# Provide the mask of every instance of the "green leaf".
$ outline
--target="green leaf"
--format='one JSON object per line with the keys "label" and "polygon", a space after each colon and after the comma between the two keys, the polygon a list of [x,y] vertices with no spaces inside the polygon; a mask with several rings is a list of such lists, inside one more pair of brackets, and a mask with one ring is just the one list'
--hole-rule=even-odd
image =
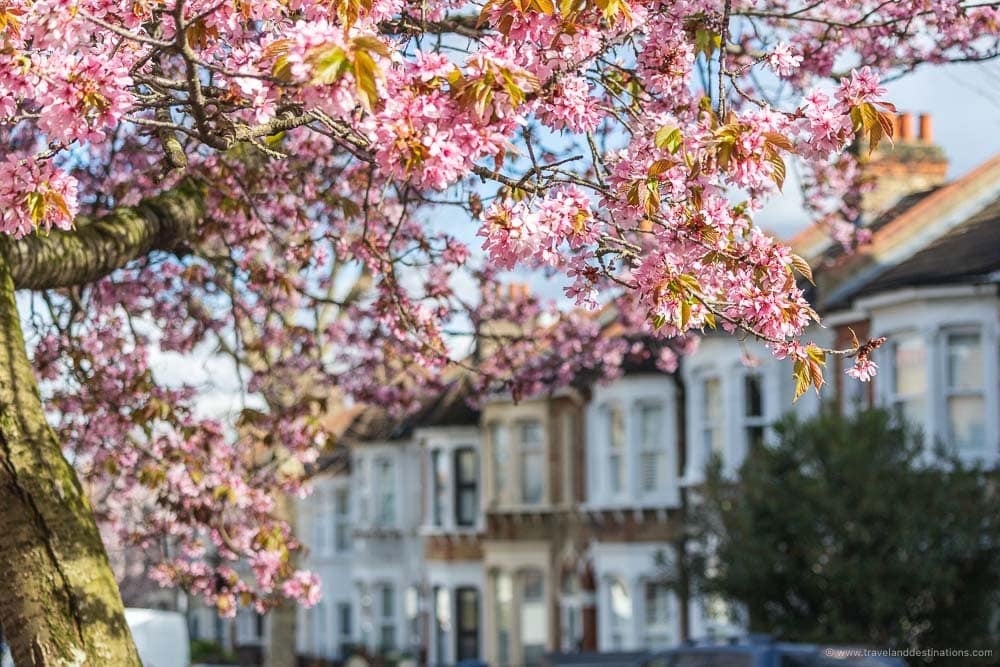
{"label": "green leaf", "polygon": [[346,53],[339,47],[320,47],[310,53],[308,59],[313,68],[312,84],[327,85],[337,82],[347,70],[349,64]]}
{"label": "green leaf", "polygon": [[26,201],[30,217],[34,225],[38,226],[44,221],[45,213],[45,198],[43,194],[38,192],[29,192],[26,198]]}
{"label": "green leaf", "polygon": [[681,301],[680,306],[680,328],[682,331],[686,329],[690,320],[691,312],[691,303],[686,299]]}
{"label": "green leaf", "polygon": [[665,149],[672,153],[676,153],[682,144],[683,137],[679,128],[667,126],[664,126],[657,131],[654,138],[654,143],[657,148],[661,149]]}
{"label": "green leaf", "polygon": [[376,79],[380,72],[372,57],[366,51],[360,50],[355,54],[354,63],[354,71],[357,93],[362,104],[367,111],[371,112],[378,98],[377,94]]}

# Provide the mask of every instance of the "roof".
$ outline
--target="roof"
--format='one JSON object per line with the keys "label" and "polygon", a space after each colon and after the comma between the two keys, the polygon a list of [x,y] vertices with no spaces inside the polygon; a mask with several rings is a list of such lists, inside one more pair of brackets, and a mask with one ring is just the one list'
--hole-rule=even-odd
{"label": "roof", "polygon": [[907,259],[889,268],[847,296],[852,297],[905,287],[962,282],[974,282],[1000,270],[1000,197],[983,209]]}
{"label": "roof", "polygon": [[[995,218],[995,205],[1000,195],[1000,154],[957,179],[938,187],[905,196],[872,222],[872,241],[849,255],[829,249],[812,259],[814,275],[818,288],[808,290],[810,301],[821,314],[846,307],[855,296],[907,285],[928,284],[948,280],[955,281],[972,274],[965,271],[931,266],[946,261],[969,261],[969,254],[976,255],[975,262],[990,264],[989,254],[997,245],[987,237],[991,230],[972,226],[964,231],[981,240],[962,243],[957,240],[963,234],[955,231],[983,215]],[[939,251],[937,244],[948,237],[948,260],[935,260]],[[918,255],[922,256],[919,265],[910,262]]]}
{"label": "roof", "polygon": [[445,426],[453,427],[479,424],[479,410],[469,405],[467,398],[473,390],[469,376],[463,374],[445,386],[442,391],[428,395],[421,407],[414,413],[396,417],[381,406],[368,406],[359,412],[345,433],[345,438],[350,441],[384,441],[402,440],[410,437],[415,429],[422,427]]}

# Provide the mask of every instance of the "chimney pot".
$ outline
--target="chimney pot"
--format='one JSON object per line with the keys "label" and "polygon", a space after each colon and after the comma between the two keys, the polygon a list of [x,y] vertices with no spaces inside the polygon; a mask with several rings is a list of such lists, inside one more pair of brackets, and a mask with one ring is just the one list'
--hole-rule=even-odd
{"label": "chimney pot", "polygon": [[905,111],[900,117],[900,137],[902,141],[911,142],[915,139],[914,135],[913,114]]}
{"label": "chimney pot", "polygon": [[932,116],[929,114],[920,114],[919,119],[919,127],[920,139],[923,144],[929,145],[933,143],[933,139]]}

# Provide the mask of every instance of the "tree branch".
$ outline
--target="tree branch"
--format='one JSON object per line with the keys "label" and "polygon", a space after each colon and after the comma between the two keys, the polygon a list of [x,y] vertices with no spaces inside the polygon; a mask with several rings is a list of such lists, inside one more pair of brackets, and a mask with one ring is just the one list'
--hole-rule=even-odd
{"label": "tree branch", "polygon": [[55,230],[45,235],[34,234],[15,241],[10,239],[0,247],[11,270],[17,289],[43,290],[85,284],[99,279],[154,250],[175,250],[188,240],[203,217],[203,205],[200,187],[190,180],[156,197],[144,200],[134,207],[119,207],[107,215],[92,221],[85,218],[78,221],[76,229],[68,231]]}

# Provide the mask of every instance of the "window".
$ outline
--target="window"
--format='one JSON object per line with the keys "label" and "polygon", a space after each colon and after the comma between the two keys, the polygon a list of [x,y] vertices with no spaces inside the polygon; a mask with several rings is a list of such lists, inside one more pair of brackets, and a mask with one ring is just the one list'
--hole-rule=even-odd
{"label": "window", "polygon": [[314,624],[313,629],[313,636],[315,643],[315,648],[321,652],[325,652],[325,648],[320,648],[325,645],[325,639],[328,635],[326,624],[326,605],[322,602],[318,602],[313,609],[312,619]]}
{"label": "window", "polygon": [[625,466],[626,444],[624,414],[620,405],[612,404],[606,408],[606,423],[609,452],[608,468],[609,480],[609,492],[614,495],[622,493],[625,486]]}
{"label": "window", "polygon": [[395,483],[393,465],[393,461],[385,457],[381,457],[375,460],[375,491],[376,495],[375,524],[381,527],[392,527],[395,523]]}
{"label": "window", "polygon": [[434,610],[434,656],[436,665],[446,665],[449,661],[447,654],[447,641],[451,626],[451,611],[448,588],[436,586],[433,588]]}
{"label": "window", "polygon": [[327,549],[327,541],[326,539],[327,527],[325,523],[324,508],[326,500],[324,491],[317,489],[315,493],[313,508],[312,533],[313,547],[317,555],[322,555],[326,553]]}
{"label": "window", "polygon": [[922,338],[914,333],[896,335],[892,340],[890,348],[892,370],[890,386],[891,394],[889,404],[898,417],[918,426],[922,425],[926,414],[926,399],[928,384],[927,374],[926,351]]}
{"label": "window", "polygon": [[432,504],[432,521],[434,526],[440,527],[444,525],[445,504],[447,495],[447,458],[444,451],[436,449],[431,452]]}
{"label": "window", "polygon": [[334,538],[335,548],[338,553],[343,553],[349,551],[351,547],[351,525],[350,516],[349,493],[348,489],[344,488],[340,488],[335,491],[334,498],[334,518],[335,524],[334,531]]}
{"label": "window", "polygon": [[507,472],[510,456],[509,434],[505,425],[500,423],[494,423],[489,426],[492,461],[492,469],[493,497],[495,501],[502,501],[507,493]]}
{"label": "window", "polygon": [[409,646],[413,646],[422,645],[422,635],[420,614],[421,598],[420,589],[415,585],[410,585],[405,589],[404,608],[407,621],[407,629],[408,635],[406,640]]}
{"label": "window", "polygon": [[513,582],[510,574],[499,572],[493,575],[493,583],[495,595],[495,609],[497,636],[497,659],[500,667],[508,667],[511,663],[511,658],[513,607]]}
{"label": "window", "polygon": [[948,444],[960,452],[981,451],[986,445],[985,436],[984,363],[980,333],[976,332],[954,332],[947,335],[947,347],[946,351],[947,371],[946,401],[948,420]]}
{"label": "window", "polygon": [[644,587],[644,613],[645,631],[644,646],[653,649],[664,648],[672,644],[670,605],[670,590],[667,584],[662,582],[647,582]]}
{"label": "window", "polygon": [[370,461],[366,458],[359,458],[357,481],[358,487],[358,501],[359,519],[361,523],[368,524],[370,513],[370,493],[371,493],[369,481],[370,467]]}
{"label": "window", "polygon": [[522,661],[525,667],[535,667],[541,665],[546,651],[547,631],[546,606],[544,592],[544,580],[541,571],[529,570],[521,574],[522,593],[520,621],[521,637],[521,642],[523,649]]}
{"label": "window", "polygon": [[352,611],[350,602],[339,602],[337,605],[338,623],[340,647],[340,651],[341,655],[346,654],[348,646],[351,642],[352,636]]}
{"label": "window", "polygon": [[475,525],[478,513],[478,463],[475,450],[471,448],[460,448],[455,450],[455,521],[457,526],[468,527]]}
{"label": "window", "polygon": [[723,422],[723,405],[721,393],[721,383],[719,378],[708,378],[703,381],[701,387],[702,391],[701,430],[702,444],[707,455],[723,456],[724,452],[723,432],[722,428]]}
{"label": "window", "polygon": [[395,593],[392,584],[382,584],[377,587],[378,601],[378,618],[379,622],[378,629],[378,647],[381,652],[388,652],[396,649],[395,604]]}
{"label": "window", "polygon": [[643,493],[655,493],[664,482],[666,461],[666,454],[663,446],[664,430],[662,422],[662,407],[658,404],[643,403],[638,406],[638,422],[640,457],[640,488]]}
{"label": "window", "polygon": [[455,616],[456,630],[456,661],[479,659],[479,593],[477,589],[469,587],[458,587],[456,591],[456,612]]}
{"label": "window", "polygon": [[576,498],[575,482],[576,476],[576,465],[575,439],[576,435],[574,415],[567,410],[562,416],[561,434],[563,446],[562,456],[564,476],[562,498],[563,502],[572,503]]}
{"label": "window", "polygon": [[609,586],[609,601],[610,621],[609,625],[610,649],[615,650],[621,650],[625,648],[626,632],[632,618],[632,602],[627,586],[621,579],[613,578]]}
{"label": "window", "polygon": [[744,441],[749,452],[764,445],[766,419],[763,376],[757,374],[746,374],[743,381],[744,391],[743,399],[744,407]]}
{"label": "window", "polygon": [[542,425],[536,421],[519,423],[520,443],[520,466],[521,502],[527,504],[541,503],[544,489],[544,450]]}
{"label": "window", "polygon": [[562,577],[561,606],[562,613],[561,622],[561,630],[562,650],[566,652],[580,651],[582,644],[582,602],[580,598],[579,578],[575,570],[569,569],[564,572]]}

